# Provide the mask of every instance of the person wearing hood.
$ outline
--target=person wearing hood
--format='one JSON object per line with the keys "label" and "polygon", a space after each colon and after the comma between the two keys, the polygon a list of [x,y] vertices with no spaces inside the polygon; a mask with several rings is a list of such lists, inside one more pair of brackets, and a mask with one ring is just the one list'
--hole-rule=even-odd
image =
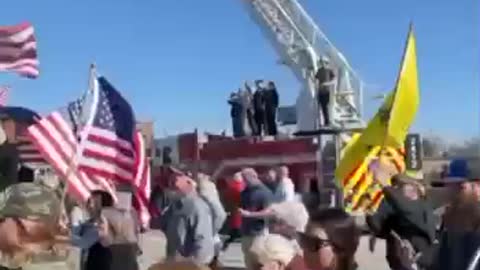
{"label": "person wearing hood", "polygon": [[[240,208],[248,211],[255,212],[261,211],[269,207],[273,200],[271,191],[262,183],[254,169],[248,168],[243,170],[242,171],[242,177],[245,183],[245,187],[241,194]],[[250,249],[254,240],[258,237],[266,234],[267,230],[267,224],[265,218],[247,217],[243,217],[241,226],[242,236],[242,251],[244,255],[245,264],[247,269],[253,269],[257,263],[254,255]]]}

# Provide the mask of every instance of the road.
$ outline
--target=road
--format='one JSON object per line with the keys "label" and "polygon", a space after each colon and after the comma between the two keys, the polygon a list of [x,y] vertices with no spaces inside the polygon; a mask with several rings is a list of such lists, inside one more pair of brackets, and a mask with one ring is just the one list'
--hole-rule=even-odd
{"label": "road", "polygon": [[[151,231],[142,235],[141,243],[143,254],[139,259],[141,270],[147,270],[149,266],[156,262],[163,260],[165,252],[165,239],[162,233],[158,231]],[[359,265],[359,269],[380,270],[386,270],[388,267],[385,261],[385,245],[383,241],[377,241],[376,251],[372,254],[368,249],[368,238],[362,238],[356,259]],[[36,263],[25,268],[25,270],[79,270],[75,265],[75,259],[78,259],[78,252],[73,252],[67,261]],[[221,264],[226,268],[233,269],[231,268],[240,269],[244,267],[240,245],[239,243],[233,243],[226,252],[221,255],[220,260]]]}

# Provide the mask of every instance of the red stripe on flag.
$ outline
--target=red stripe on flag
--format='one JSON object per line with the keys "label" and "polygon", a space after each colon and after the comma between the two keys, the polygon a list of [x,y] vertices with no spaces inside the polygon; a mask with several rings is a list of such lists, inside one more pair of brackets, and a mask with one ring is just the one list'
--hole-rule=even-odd
{"label": "red stripe on flag", "polygon": [[6,106],[9,94],[10,88],[7,86],[0,86],[0,106]]}
{"label": "red stripe on flag", "polygon": [[145,145],[142,134],[138,131],[136,131],[135,136],[135,145],[136,159],[135,163],[136,169],[135,177],[133,182],[134,190],[134,202],[133,202],[139,216],[139,219],[144,227],[148,225],[151,218],[151,214],[149,208],[149,202],[151,190],[150,181],[151,181],[150,176],[151,176],[149,162],[147,158],[145,149]]}
{"label": "red stripe on flag", "polygon": [[58,112],[54,112],[28,128],[27,132],[30,137],[32,142],[42,154],[42,155],[55,170],[58,175],[63,179],[68,182],[69,192],[71,192],[79,199],[85,201],[90,196],[90,192],[97,189],[104,190],[111,192],[113,189],[108,180],[97,177],[90,177],[86,174],[78,170],[70,171],[71,159],[76,157],[74,155],[78,146],[75,137],[71,128]]}
{"label": "red stripe on flag", "polygon": [[36,47],[37,47],[33,27],[30,23],[26,22],[18,25],[10,26],[0,26],[0,71],[12,71],[26,77],[35,78],[39,75],[38,64],[38,59]]}
{"label": "red stripe on flag", "polygon": [[98,128],[91,126],[93,127],[89,127],[89,134],[86,139],[85,146],[82,156],[79,161],[79,169],[93,175],[95,174],[104,177],[112,179],[115,181],[129,182],[133,181],[136,169],[135,166],[135,160],[136,154],[134,151],[134,145],[117,137],[116,133],[103,129]]}

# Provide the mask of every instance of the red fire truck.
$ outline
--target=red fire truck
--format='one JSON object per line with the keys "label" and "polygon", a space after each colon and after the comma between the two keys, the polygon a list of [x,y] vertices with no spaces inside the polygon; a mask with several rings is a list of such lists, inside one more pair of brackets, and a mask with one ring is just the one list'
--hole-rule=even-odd
{"label": "red fire truck", "polygon": [[315,195],[316,199],[325,198],[327,204],[330,199],[329,194],[334,190],[333,177],[333,171],[335,167],[335,152],[324,152],[329,149],[324,147],[323,154],[332,157],[320,159],[319,146],[319,137],[313,136],[274,139],[270,137],[256,137],[234,138],[228,136],[208,134],[200,135],[196,132],[191,132],[169,137],[156,141],[156,157],[154,161],[153,171],[155,184],[165,185],[169,175],[169,170],[165,169],[170,165],[183,170],[194,172],[200,170],[209,174],[218,185],[221,191],[225,180],[229,179],[236,172],[246,167],[253,167],[260,175],[270,168],[277,166],[284,165],[289,168],[291,177],[295,184],[297,193]]}

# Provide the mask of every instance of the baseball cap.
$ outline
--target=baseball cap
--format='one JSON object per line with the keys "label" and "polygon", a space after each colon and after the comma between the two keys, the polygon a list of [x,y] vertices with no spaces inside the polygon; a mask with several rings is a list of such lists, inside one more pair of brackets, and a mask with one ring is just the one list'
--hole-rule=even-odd
{"label": "baseball cap", "polygon": [[432,183],[435,186],[442,186],[452,184],[458,184],[466,182],[476,181],[480,181],[480,164],[476,163],[469,163],[467,159],[458,158],[460,159],[454,159],[449,163],[447,176],[440,181]]}
{"label": "baseball cap", "polygon": [[10,217],[44,221],[57,221],[60,213],[61,204],[60,200],[53,190],[45,186],[34,183],[21,183],[12,185],[0,193],[0,218],[5,218]]}

